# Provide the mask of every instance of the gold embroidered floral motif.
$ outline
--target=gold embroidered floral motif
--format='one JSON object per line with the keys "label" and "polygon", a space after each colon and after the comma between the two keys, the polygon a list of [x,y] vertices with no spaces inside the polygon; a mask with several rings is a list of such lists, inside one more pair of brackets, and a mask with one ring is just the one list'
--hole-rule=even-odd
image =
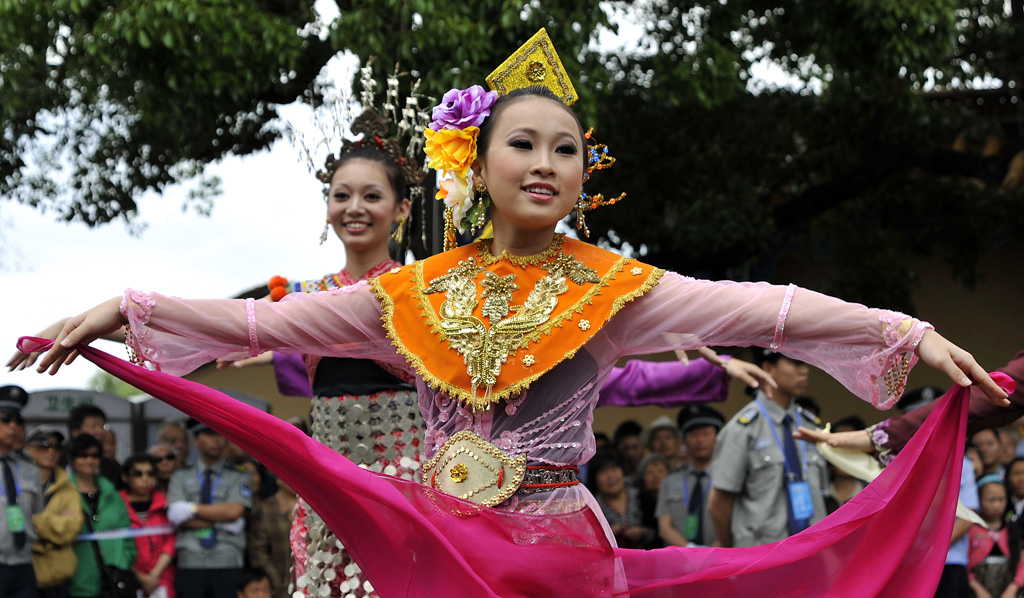
{"label": "gold embroidered floral motif", "polygon": [[580,321],[578,325],[581,330],[585,331],[589,330],[591,326],[589,320],[585,319],[584,319]]}
{"label": "gold embroidered floral motif", "polygon": [[448,270],[446,274],[436,278],[430,281],[430,285],[424,292],[427,294],[448,291],[451,284],[460,279],[465,278],[476,278],[484,269],[482,266],[478,265],[475,258],[471,257],[466,260],[459,261],[457,266]]}
{"label": "gold embroidered floral motif", "polygon": [[638,267],[635,267],[631,269],[631,274],[635,276],[642,274],[642,268]]}
{"label": "gold embroidered floral motif", "polygon": [[505,276],[500,276],[491,272],[486,272],[482,285],[485,290],[481,293],[481,297],[486,297],[481,313],[493,321],[506,317],[509,311],[509,304],[512,298],[512,293],[519,288],[515,281],[516,275],[512,274]]}
{"label": "gold embroidered floral motif", "polygon": [[[456,399],[462,404],[468,407],[481,403],[470,391],[468,381],[465,385],[437,375],[427,362],[426,353],[418,353],[410,349],[409,341],[403,338],[394,321],[396,306],[392,295],[384,283],[385,277],[370,280],[370,284],[381,303],[383,321],[389,338],[396,349],[425,381],[430,388]],[[626,270],[633,260],[623,257],[601,274],[600,282],[587,289],[584,294],[562,310],[554,314],[545,322],[524,336],[521,349],[540,342],[592,304],[604,288],[615,281],[616,275]],[[550,363],[532,354],[524,355],[520,362],[521,366],[531,369],[521,377],[492,390],[490,402],[494,403],[527,390],[531,384],[560,362],[575,357],[578,346],[566,351],[560,359]],[[424,325],[434,332],[451,349],[456,350],[443,330],[441,315],[432,307],[425,292],[428,285],[423,274],[423,262],[413,265],[415,291],[418,297],[418,304],[424,319]],[[657,285],[665,271],[654,268],[641,284],[615,297],[609,313],[588,331],[601,327],[627,304],[648,292]],[[495,263],[498,259],[488,255]],[[479,252],[480,242],[475,249]]]}
{"label": "gold embroidered floral motif", "polygon": [[548,271],[550,276],[562,276],[568,278],[578,285],[584,284],[585,282],[594,283],[601,282],[595,270],[587,266],[575,259],[574,255],[567,256],[560,252],[556,257],[554,262],[542,265],[541,267]]}
{"label": "gold embroidered floral motif", "polygon": [[[481,297],[486,297],[481,314],[491,320],[490,328],[473,313],[479,303],[476,279],[482,269],[472,257],[462,261],[444,275],[432,280],[425,294],[444,292],[446,296],[439,309],[440,327],[450,346],[462,354],[470,379],[471,407],[475,410],[486,410],[499,399],[491,397],[491,391],[509,356],[528,344],[527,335],[532,335],[549,320],[558,303],[558,296],[568,291],[567,278],[580,285],[601,282],[595,270],[559,252],[552,263],[541,265],[549,273],[538,281],[522,306],[510,306],[513,292],[519,288],[515,281],[515,275],[500,276],[490,272],[485,273]],[[476,397],[479,387],[486,388],[483,397]]]}

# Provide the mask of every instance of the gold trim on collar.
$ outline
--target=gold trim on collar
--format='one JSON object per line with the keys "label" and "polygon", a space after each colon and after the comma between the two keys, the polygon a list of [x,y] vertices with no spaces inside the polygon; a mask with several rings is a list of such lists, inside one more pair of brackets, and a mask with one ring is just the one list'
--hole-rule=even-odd
{"label": "gold trim on collar", "polygon": [[489,266],[505,260],[517,266],[525,266],[542,264],[557,254],[561,249],[564,242],[565,235],[561,233],[556,233],[550,246],[541,253],[527,256],[514,256],[504,249],[499,256],[493,256],[490,250],[493,239],[484,239],[477,242],[478,252],[478,259],[483,266]]}

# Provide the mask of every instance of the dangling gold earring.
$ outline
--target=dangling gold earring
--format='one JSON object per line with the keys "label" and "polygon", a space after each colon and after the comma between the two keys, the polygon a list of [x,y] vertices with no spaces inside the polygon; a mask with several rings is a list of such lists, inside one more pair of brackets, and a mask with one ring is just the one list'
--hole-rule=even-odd
{"label": "dangling gold earring", "polygon": [[396,229],[391,235],[391,239],[395,241],[396,243],[401,244],[404,238],[404,230],[406,223],[407,219],[406,215],[399,218]]}
{"label": "dangling gold earring", "polygon": [[482,179],[478,179],[474,184],[474,190],[481,193],[486,192],[487,188],[486,183]]}
{"label": "dangling gold earring", "polygon": [[325,226],[320,236],[319,240],[319,244],[322,245],[326,242],[328,236],[328,232],[330,227],[330,222],[329,217],[326,221]]}
{"label": "dangling gold earring", "polygon": [[576,226],[577,230],[583,232],[588,239],[590,235],[590,231],[585,222],[584,210],[586,205],[585,202],[585,196],[581,191],[581,194],[577,201],[575,206],[577,219]]}

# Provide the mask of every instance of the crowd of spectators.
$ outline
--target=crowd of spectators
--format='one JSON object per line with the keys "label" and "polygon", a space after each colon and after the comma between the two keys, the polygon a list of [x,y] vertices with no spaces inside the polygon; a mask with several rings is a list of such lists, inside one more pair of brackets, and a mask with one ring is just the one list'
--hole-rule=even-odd
{"label": "crowd of spectators", "polygon": [[[164,422],[147,452],[133,454],[119,464],[114,458],[118,439],[107,425],[105,412],[93,405],[80,405],[70,412],[66,427],[48,424],[26,429],[21,414],[29,395],[18,386],[0,387],[0,497],[5,507],[0,513],[0,596],[7,598],[137,598],[260,598],[289,596],[289,568],[291,560],[288,532],[296,499],[296,494],[213,430],[193,420]],[[190,447],[195,447],[195,459],[189,460]]]}
{"label": "crowd of spectators", "polygon": [[[15,598],[114,597],[287,597],[292,589],[289,532],[297,500],[296,493],[215,431],[194,420],[164,422],[148,450],[116,462],[117,439],[107,425],[105,412],[92,405],[81,405],[70,412],[66,427],[47,424],[26,430],[21,414],[29,395],[17,386],[0,387],[0,518],[0,596]],[[796,426],[821,426],[817,405],[805,395],[808,366],[766,351],[754,359],[778,386],[752,391],[753,399],[729,419],[705,403],[686,406],[674,418],[660,417],[645,428],[633,420],[621,423],[612,437],[596,434],[597,455],[581,469],[620,547],[646,549],[668,546],[740,546],[773,542],[792,535],[839,508],[869,484],[827,463],[811,443],[792,438]],[[1024,563],[1019,556],[1024,527],[1024,443],[1019,425],[978,430],[968,439],[959,498],[969,511],[959,512],[936,596],[1024,598]],[[901,403],[906,411],[940,396],[941,389],[925,388],[909,392]],[[847,417],[834,422],[832,432],[868,429],[859,417]]]}

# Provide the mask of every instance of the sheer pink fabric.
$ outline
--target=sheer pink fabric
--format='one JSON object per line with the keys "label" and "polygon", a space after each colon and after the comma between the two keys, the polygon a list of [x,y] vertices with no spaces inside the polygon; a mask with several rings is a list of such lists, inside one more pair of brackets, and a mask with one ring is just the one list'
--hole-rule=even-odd
{"label": "sheer pink fabric", "polygon": [[864,596],[924,598],[933,594],[948,546],[962,458],[968,391],[958,387],[952,389],[902,452],[876,480],[835,513],[796,536],[771,545],[732,549],[668,549],[641,551],[612,548],[591,508],[533,515],[480,507],[433,491],[421,485],[363,470],[283,421],[198,384],[130,364],[89,347],[81,347],[82,354],[102,368],[217,429],[270,468],[311,503],[348,548],[383,597],[434,594],[451,596],[628,595],[641,596]]}
{"label": "sheer pink fabric", "polygon": [[[894,400],[880,380],[901,357],[912,367],[916,358],[912,352],[928,324],[915,321],[905,335],[883,333],[907,318],[901,314],[850,304],[801,288],[787,301],[788,288],[766,284],[698,281],[667,272],[655,288],[627,305],[571,359],[564,361],[518,396],[476,416],[453,400],[417,381],[420,408],[426,425],[424,458],[430,458],[454,432],[471,429],[512,456],[526,455],[530,464],[575,465],[587,462],[595,451],[592,422],[598,392],[621,356],[709,346],[751,345],[766,346],[774,340],[781,308],[788,306],[782,352],[827,370],[860,397],[883,406]],[[364,282],[320,293],[287,295],[280,303],[255,302],[255,325],[259,347],[281,351],[366,358],[385,363],[403,364],[380,324],[381,306],[368,285]],[[251,350],[245,302],[233,300],[186,300],[128,291],[122,309],[132,325],[137,353],[167,373],[182,374],[217,357],[242,358]],[[515,496],[500,507],[511,512],[560,513],[586,508],[599,512],[595,499],[582,484],[531,495],[528,501]]]}

